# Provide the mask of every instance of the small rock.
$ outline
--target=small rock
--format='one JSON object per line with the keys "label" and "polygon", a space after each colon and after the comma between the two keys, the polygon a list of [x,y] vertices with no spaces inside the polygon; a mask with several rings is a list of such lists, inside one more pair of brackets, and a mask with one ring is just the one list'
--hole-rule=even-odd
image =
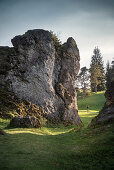
{"label": "small rock", "polygon": [[0,131],[0,135],[5,135],[6,134],[1,128]]}
{"label": "small rock", "polygon": [[39,119],[34,116],[27,116],[21,117],[23,116],[17,116],[19,117],[15,117],[10,121],[10,125],[11,127],[15,127],[18,128],[16,127],[24,128],[37,127],[41,127],[41,125]]}

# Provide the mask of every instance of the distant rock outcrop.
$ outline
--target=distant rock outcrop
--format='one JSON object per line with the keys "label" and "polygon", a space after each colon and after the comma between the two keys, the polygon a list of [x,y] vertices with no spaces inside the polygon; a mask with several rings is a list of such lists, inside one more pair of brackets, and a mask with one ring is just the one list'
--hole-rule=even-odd
{"label": "distant rock outcrop", "polygon": [[93,127],[97,125],[102,125],[109,124],[114,122],[114,82],[113,80],[110,84],[110,85],[105,93],[106,101],[103,108],[102,109],[96,117],[92,119],[90,126],[94,126]]}
{"label": "distant rock outcrop", "polygon": [[[79,70],[80,65],[79,62],[80,60],[79,51],[75,42],[73,38],[68,38],[67,42],[61,46],[60,50],[56,50],[53,39],[52,34],[48,31],[38,29],[36,30],[31,30],[27,31],[24,35],[20,35],[15,37],[11,40],[14,47],[10,48],[8,47],[0,47],[0,57],[5,60],[2,64],[4,70],[0,70],[0,85],[2,88],[6,88],[10,91],[15,93],[20,99],[24,99],[38,105],[43,107],[48,114],[48,119],[59,121],[63,121],[79,125],[82,123],[78,115],[77,101],[76,100],[77,98],[74,83],[75,78]],[[6,70],[4,66],[6,66]]]}

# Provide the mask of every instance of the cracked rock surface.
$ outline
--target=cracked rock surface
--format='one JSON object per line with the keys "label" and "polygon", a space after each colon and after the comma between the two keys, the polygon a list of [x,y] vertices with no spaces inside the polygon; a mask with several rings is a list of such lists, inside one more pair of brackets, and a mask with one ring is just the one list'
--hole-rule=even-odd
{"label": "cracked rock surface", "polygon": [[[81,121],[78,115],[77,98],[74,83],[75,78],[78,73],[80,65],[79,63],[80,59],[79,52],[75,41],[72,37],[68,38],[67,42],[62,45],[58,51],[56,50],[52,34],[48,31],[37,29],[35,30],[31,30],[27,31],[24,35],[20,35],[15,37],[11,40],[14,47],[11,48],[7,47],[0,47],[0,57],[5,55],[6,58],[10,64],[9,68],[5,73],[0,71],[0,86],[3,88],[7,87],[9,91],[14,92],[20,99],[24,99],[38,105],[40,105],[45,109],[48,114],[48,119],[53,119],[59,121],[71,122],[72,124],[76,124],[80,125]],[[5,54],[2,53],[3,50],[9,52]]]}

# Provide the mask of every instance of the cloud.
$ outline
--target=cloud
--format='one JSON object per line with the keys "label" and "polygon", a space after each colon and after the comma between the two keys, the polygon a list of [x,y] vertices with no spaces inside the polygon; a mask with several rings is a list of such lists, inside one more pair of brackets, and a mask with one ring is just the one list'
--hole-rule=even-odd
{"label": "cloud", "polygon": [[11,45],[10,41],[15,35],[22,34],[29,29],[41,28],[55,31],[60,33],[60,36],[63,42],[70,36],[74,37],[78,44],[80,50],[81,58],[81,63],[85,63],[86,60],[90,60],[94,47],[98,45],[101,49],[103,54],[107,57],[114,55],[113,45],[114,37],[114,30],[113,32],[114,24],[114,0],[18,0],[20,1],[14,0],[0,0],[0,19],[1,23],[0,30],[0,45]]}

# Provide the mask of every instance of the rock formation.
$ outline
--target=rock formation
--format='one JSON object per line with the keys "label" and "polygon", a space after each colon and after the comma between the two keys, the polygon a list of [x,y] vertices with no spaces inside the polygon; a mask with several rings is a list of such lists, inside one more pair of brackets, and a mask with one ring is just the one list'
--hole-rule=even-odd
{"label": "rock formation", "polygon": [[93,127],[97,125],[102,125],[109,124],[114,122],[114,80],[110,83],[110,87],[109,85],[108,88],[105,93],[106,101],[103,108],[102,109],[99,113],[98,116],[97,116],[94,118],[92,120],[89,126],[93,126]]}
{"label": "rock formation", "polygon": [[5,60],[2,64],[3,69],[0,72],[0,85],[2,88],[6,88],[10,91],[15,93],[20,99],[24,99],[38,105],[43,107],[48,114],[48,119],[60,121],[70,122],[74,124],[80,125],[81,121],[78,115],[78,111],[76,98],[76,93],[74,85],[74,81],[77,74],[79,70],[80,65],[79,64],[80,59],[79,55],[79,51],[75,42],[73,38],[68,38],[67,42],[62,45],[58,50],[56,50],[52,34],[48,31],[37,29],[35,30],[31,30],[27,31],[24,35],[20,35],[15,37],[11,40],[14,47],[11,48],[7,47],[0,47],[0,56],[2,61]]}

